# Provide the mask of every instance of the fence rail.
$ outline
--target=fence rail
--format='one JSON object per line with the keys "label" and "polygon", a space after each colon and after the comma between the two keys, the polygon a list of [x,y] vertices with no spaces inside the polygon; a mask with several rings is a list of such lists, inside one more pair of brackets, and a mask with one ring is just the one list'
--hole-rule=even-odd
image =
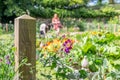
{"label": "fence rail", "polygon": [[120,24],[105,24],[95,23],[97,24],[89,23],[85,23],[84,25],[85,31],[91,31],[104,30],[111,32],[119,32],[120,30]]}
{"label": "fence rail", "polygon": [[[106,30],[110,32],[119,32],[120,30],[120,24],[107,24],[99,23],[95,23],[91,22],[93,23],[88,22],[84,22],[83,28],[84,26],[84,31],[97,31],[98,29],[102,30]],[[8,23],[4,24],[0,23],[0,29],[1,29],[5,32],[10,32],[14,30],[14,25],[12,24],[8,24],[10,23],[6,24]],[[70,23],[66,23],[64,22],[63,26],[67,27],[65,26],[69,27],[70,25],[74,27],[76,25],[70,24],[73,22]],[[42,22],[43,21],[35,23],[37,24],[36,27],[36,28],[40,28],[39,27]],[[43,20],[44,22],[46,21],[44,20]],[[75,23],[75,22],[72,23],[76,24]],[[69,25],[68,26],[68,24],[69,24]]]}

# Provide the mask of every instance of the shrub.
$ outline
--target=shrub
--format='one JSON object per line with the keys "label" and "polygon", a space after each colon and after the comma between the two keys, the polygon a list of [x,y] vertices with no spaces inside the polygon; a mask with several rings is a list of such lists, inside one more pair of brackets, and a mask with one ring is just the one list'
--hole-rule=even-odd
{"label": "shrub", "polygon": [[0,34],[1,36],[3,29],[2,31],[2,26],[0,26]]}
{"label": "shrub", "polygon": [[77,23],[77,27],[78,27],[80,31],[84,31],[85,29],[84,23],[85,22],[81,21]]}

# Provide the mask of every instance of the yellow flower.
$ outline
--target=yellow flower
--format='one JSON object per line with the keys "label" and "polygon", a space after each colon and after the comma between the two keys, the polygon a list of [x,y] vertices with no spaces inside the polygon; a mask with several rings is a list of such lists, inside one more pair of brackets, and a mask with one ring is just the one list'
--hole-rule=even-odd
{"label": "yellow flower", "polygon": [[91,32],[92,35],[96,35],[98,33],[96,32]]}
{"label": "yellow flower", "polygon": [[120,32],[120,29],[117,31]]}

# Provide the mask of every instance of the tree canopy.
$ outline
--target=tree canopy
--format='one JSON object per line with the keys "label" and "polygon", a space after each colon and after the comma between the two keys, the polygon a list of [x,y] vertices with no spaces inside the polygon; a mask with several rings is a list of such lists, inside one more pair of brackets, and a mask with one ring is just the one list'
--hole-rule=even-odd
{"label": "tree canopy", "polygon": [[[84,10],[85,12],[84,13],[84,15],[86,11],[83,9],[85,8],[82,7],[86,7],[86,4],[91,0],[3,0],[5,1],[1,0],[0,1],[0,18],[2,21],[3,22],[9,21],[9,19],[14,19],[16,17],[26,13],[36,17],[51,18],[49,17],[53,16],[54,13],[57,13],[61,15],[59,16],[67,16],[74,15],[75,13],[79,15],[80,14],[75,12],[81,12],[81,11],[83,12],[82,10]],[[101,5],[101,1],[103,0],[98,0],[98,1]],[[81,9],[80,11],[79,9],[80,7]]]}

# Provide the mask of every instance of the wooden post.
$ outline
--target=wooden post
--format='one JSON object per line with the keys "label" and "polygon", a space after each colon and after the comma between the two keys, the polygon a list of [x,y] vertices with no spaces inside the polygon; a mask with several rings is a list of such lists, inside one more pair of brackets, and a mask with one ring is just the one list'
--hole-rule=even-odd
{"label": "wooden post", "polygon": [[100,23],[98,23],[98,31],[100,31]]}
{"label": "wooden post", "polygon": [[118,25],[114,24],[114,34],[116,31],[116,26]]}
{"label": "wooden post", "polygon": [[8,23],[6,23],[5,28],[6,32],[8,32]]}
{"label": "wooden post", "polygon": [[[36,76],[35,78],[36,72],[36,44],[35,46],[36,40],[36,22],[35,18],[33,18],[27,15],[24,15],[15,19],[15,44],[16,49],[15,56],[15,70],[17,73],[15,80],[36,80]],[[28,59],[27,60],[26,64],[21,65],[21,63],[24,59]],[[27,65],[28,64],[30,65]]]}
{"label": "wooden post", "polygon": [[90,31],[89,28],[89,23],[87,23],[87,30]]}
{"label": "wooden post", "polygon": [[104,30],[107,31],[108,31],[108,27],[106,23],[104,26]]}

